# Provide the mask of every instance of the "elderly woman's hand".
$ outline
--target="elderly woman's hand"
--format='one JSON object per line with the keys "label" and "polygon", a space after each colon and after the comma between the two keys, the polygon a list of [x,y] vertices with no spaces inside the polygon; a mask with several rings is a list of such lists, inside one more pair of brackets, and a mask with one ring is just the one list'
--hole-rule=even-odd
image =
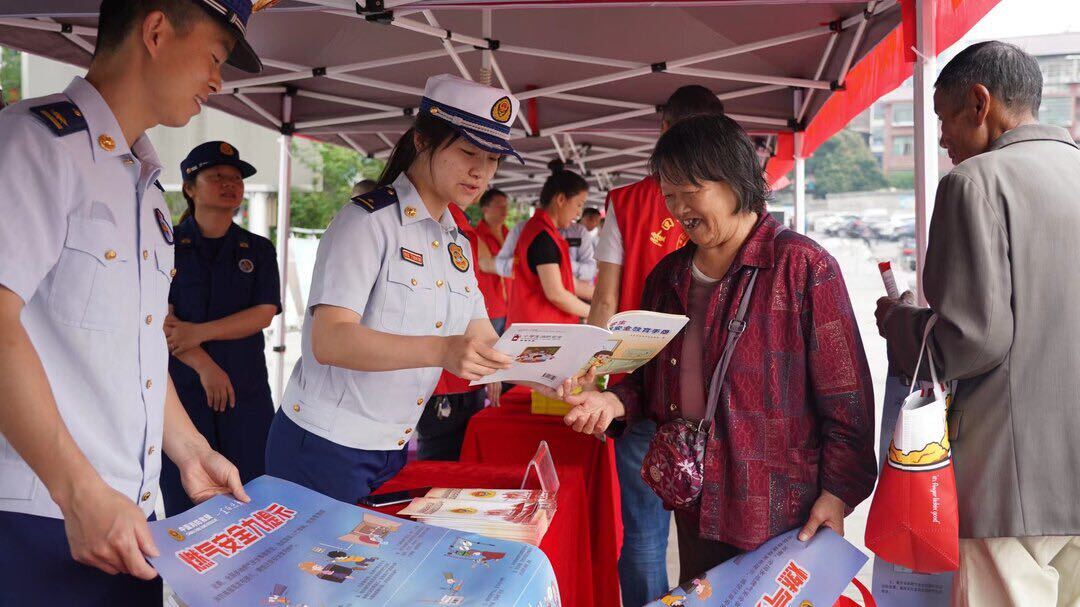
{"label": "elderly woman's hand", "polygon": [[799,541],[807,541],[812,538],[821,526],[829,527],[839,535],[844,536],[844,521],[846,506],[842,500],[830,492],[823,490],[811,510],[809,519],[800,532],[798,537]]}
{"label": "elderly woman's hand", "polygon": [[595,434],[604,432],[613,420],[625,416],[625,407],[618,397],[609,392],[595,392],[591,391],[565,397],[564,400],[574,407],[564,416],[564,423],[575,431],[587,434]]}

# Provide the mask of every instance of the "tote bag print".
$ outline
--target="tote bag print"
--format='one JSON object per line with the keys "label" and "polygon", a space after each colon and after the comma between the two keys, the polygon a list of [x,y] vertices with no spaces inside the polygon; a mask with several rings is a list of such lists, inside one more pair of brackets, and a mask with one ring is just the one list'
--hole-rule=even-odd
{"label": "tote bag print", "polygon": [[913,382],[911,392],[901,408],[878,486],[870,509],[866,534],[866,546],[885,560],[919,572],[932,573],[955,570],[958,565],[958,511],[946,417],[950,397],[939,380],[931,352],[925,345],[937,316],[928,321],[920,353],[920,366],[925,352],[933,383],[916,392],[917,382]]}

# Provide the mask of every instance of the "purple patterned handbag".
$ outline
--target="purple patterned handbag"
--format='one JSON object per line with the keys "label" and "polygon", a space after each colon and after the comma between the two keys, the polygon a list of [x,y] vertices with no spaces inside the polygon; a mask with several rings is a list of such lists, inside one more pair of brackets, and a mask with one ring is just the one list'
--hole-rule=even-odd
{"label": "purple patterned handbag", "polygon": [[726,371],[736,344],[746,327],[745,319],[750,296],[753,290],[758,271],[755,267],[750,274],[749,281],[741,299],[736,316],[728,325],[728,334],[724,349],[712,376],[709,386],[708,405],[704,418],[698,422],[681,419],[671,421],[659,427],[644,458],[641,473],[642,478],[669,509],[678,508],[686,509],[694,506],[700,498],[703,482],[703,465],[707,441],[712,431],[714,417]]}

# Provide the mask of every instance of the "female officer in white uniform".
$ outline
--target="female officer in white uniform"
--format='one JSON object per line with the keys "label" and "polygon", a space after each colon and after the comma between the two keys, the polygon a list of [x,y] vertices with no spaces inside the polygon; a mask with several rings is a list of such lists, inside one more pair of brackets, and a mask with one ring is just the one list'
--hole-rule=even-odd
{"label": "female officer in white uniform", "polygon": [[339,212],[320,241],[302,336],[302,357],[295,368],[270,431],[266,457],[266,472],[353,504],[393,476],[406,462],[405,447],[443,368],[465,379],[476,379],[509,366],[511,359],[491,347],[498,338],[488,318],[471,261],[471,248],[446,208],[454,201],[474,199],[485,190],[503,155],[517,155],[507,141],[519,104],[509,92],[446,75],[429,78],[414,126],[400,138],[374,191],[356,198]]}

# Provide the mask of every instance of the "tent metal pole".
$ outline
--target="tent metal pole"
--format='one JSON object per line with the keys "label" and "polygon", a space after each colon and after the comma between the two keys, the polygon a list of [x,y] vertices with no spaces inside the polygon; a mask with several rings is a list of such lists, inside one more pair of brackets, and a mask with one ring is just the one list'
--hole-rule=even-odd
{"label": "tent metal pole", "polygon": [[383,111],[402,110],[393,106],[354,99],[347,97],[304,90],[297,90],[296,96],[332,102],[347,105]]}
{"label": "tent metal pole", "polygon": [[380,112],[336,118],[308,121],[296,123],[295,128],[300,131],[310,128],[338,125],[401,117],[404,111],[395,109],[391,111]]}
{"label": "tent metal pole", "polygon": [[804,134],[800,132],[794,132],[794,158],[795,162],[794,169],[794,230],[801,234],[805,234],[807,230],[807,212],[806,189],[805,162],[802,149]]}
{"label": "tent metal pole", "polygon": [[[839,75],[837,79],[838,84],[843,85],[847,75],[853,63],[855,55],[863,39],[869,20],[864,18],[858,25],[847,53]],[[878,0],[870,0],[867,5],[867,14],[873,15],[877,4]]]}
{"label": "tent metal pole", "polygon": [[338,136],[341,139],[355,151],[363,156],[367,156],[368,152],[355,142],[352,138],[345,134],[339,132]]}
{"label": "tent metal pole", "polygon": [[[446,38],[441,41],[445,50],[457,68],[462,77],[471,81],[474,79],[456,51],[453,44]],[[432,27],[440,28],[438,21],[430,10],[425,10],[421,13]]]}
{"label": "tent metal pole", "polygon": [[263,118],[279,129],[282,125],[282,123],[279,119],[263,108],[255,103],[245,95],[240,93],[235,93],[234,97],[240,101]]}
{"label": "tent metal pole", "polygon": [[[509,91],[511,89],[505,76],[494,55],[491,51],[485,51],[484,54],[488,59],[490,67],[503,89]],[[518,118],[523,127],[526,134],[530,136],[534,134],[532,126],[526,117],[524,112],[519,110],[518,114]]]}
{"label": "tent metal pole", "polygon": [[[290,215],[291,166],[291,147],[292,137],[291,132],[283,129],[280,140],[279,159],[279,175],[277,221],[277,251],[280,262],[279,267],[280,296],[282,311],[275,319],[274,345],[273,350],[276,361],[276,369],[274,381],[274,394],[280,407],[285,385],[285,359],[288,305],[289,253]],[[282,98],[282,115],[285,123],[291,122],[293,96],[287,93]]]}
{"label": "tent metal pole", "polygon": [[[0,18],[0,26],[7,26],[59,33],[62,33],[65,25],[57,22],[22,18]],[[70,33],[76,35],[97,36],[97,28],[93,27],[77,26],[71,26]]]}
{"label": "tent metal pole", "polygon": [[[445,50],[440,51],[431,51],[406,55],[390,58],[326,67],[326,74],[332,74],[345,73],[398,65],[405,63],[439,58],[445,55]],[[234,88],[240,88],[285,82],[313,77],[312,69],[303,70],[297,69],[286,73],[241,79],[223,84],[222,90],[227,91]],[[453,49],[459,54],[474,52],[474,48],[470,46],[458,46]]]}
{"label": "tent metal pole", "polygon": [[669,67],[666,71],[672,74],[739,82],[745,82],[818,89],[830,90],[832,85],[828,81],[789,77],[755,74],[739,72],[681,67]]}
{"label": "tent metal pole", "polygon": [[[820,81],[839,39],[839,33],[836,33],[830,37],[813,78]],[[808,88],[802,102],[801,107],[797,108],[796,121],[801,123],[809,108],[816,90]]]}
{"label": "tent metal pole", "polygon": [[921,305],[926,305],[922,278],[928,235],[929,221],[933,214],[934,198],[938,177],[937,123],[933,108],[933,82],[936,75],[936,59],[934,11],[933,0],[916,0],[916,63],[914,67],[915,196],[916,224],[916,287],[918,299]]}

